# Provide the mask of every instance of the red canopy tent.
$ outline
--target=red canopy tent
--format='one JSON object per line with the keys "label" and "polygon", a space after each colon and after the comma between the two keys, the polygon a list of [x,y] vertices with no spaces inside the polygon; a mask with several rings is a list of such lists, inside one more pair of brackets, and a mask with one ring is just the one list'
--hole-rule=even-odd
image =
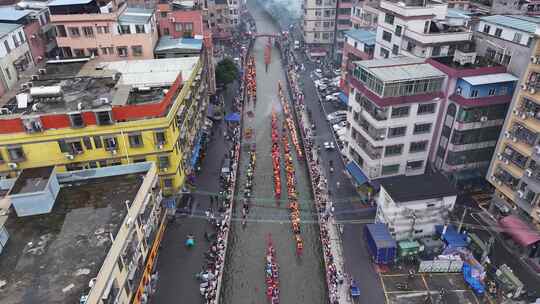
{"label": "red canopy tent", "polygon": [[520,244],[522,246],[527,247],[540,241],[540,234],[524,222],[518,217],[514,215],[509,215],[499,220],[499,224],[504,231],[506,233],[511,236],[513,240]]}

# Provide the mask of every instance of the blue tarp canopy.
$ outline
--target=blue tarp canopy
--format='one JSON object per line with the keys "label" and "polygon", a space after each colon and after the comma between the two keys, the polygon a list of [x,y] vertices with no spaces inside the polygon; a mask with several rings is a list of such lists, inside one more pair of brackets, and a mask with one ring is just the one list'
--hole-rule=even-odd
{"label": "blue tarp canopy", "polygon": [[368,179],[361,170],[355,163],[351,161],[346,166],[347,169],[354,178],[359,185],[361,185],[368,181]]}
{"label": "blue tarp canopy", "polygon": [[344,92],[339,92],[338,97],[340,101],[346,105],[348,104],[348,98],[345,94]]}
{"label": "blue tarp canopy", "polygon": [[165,206],[165,208],[173,209],[176,208],[176,203],[175,198],[164,198],[162,201],[163,206]]}
{"label": "blue tarp canopy", "polygon": [[229,114],[225,117],[225,121],[230,122],[239,122],[240,120],[240,114],[235,112]]}
{"label": "blue tarp canopy", "polygon": [[194,167],[198,159],[200,152],[201,146],[201,142],[202,138],[203,137],[199,136],[193,150],[191,161],[191,167]]}

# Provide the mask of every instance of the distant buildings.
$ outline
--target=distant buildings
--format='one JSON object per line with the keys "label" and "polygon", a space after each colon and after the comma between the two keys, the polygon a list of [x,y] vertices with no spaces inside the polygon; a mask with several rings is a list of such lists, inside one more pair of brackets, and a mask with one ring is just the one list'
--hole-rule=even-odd
{"label": "distant buildings", "polygon": [[103,5],[94,0],[54,0],[48,4],[51,15],[51,21],[56,26],[57,40],[60,56],[64,58],[97,57],[102,60],[149,59],[154,57],[153,51],[158,39],[158,32],[156,24],[156,19],[153,9],[131,8],[124,3],[113,1]]}
{"label": "distant buildings", "polygon": [[77,171],[70,173],[59,173],[51,166],[23,170],[17,179],[0,180],[0,276],[4,282],[2,287],[5,292],[0,294],[0,301],[5,303],[52,302],[97,304],[102,303],[143,303],[158,278],[153,269],[157,259],[159,247],[166,224],[165,209],[162,205],[162,194],[158,180],[158,168],[154,164],[146,162],[135,164]]}
{"label": "distant buildings", "polygon": [[165,4],[157,4],[156,15],[158,29],[160,36],[169,36],[174,39],[181,38],[190,38],[199,37],[201,40],[204,32],[202,11],[193,6],[189,6],[172,3],[167,3]]}
{"label": "distant buildings", "polygon": [[435,226],[444,224],[454,207],[458,193],[443,175],[437,173],[412,176],[398,176],[379,179],[380,187],[380,191],[377,200],[377,207],[376,222],[385,223],[389,231],[397,241],[415,239],[427,236],[433,236],[436,231]]}
{"label": "distant buildings", "polygon": [[15,88],[20,77],[19,74],[35,66],[28,42],[28,39],[24,31],[24,25],[13,23],[0,23],[0,96],[6,92]]}
{"label": "distant buildings", "polygon": [[338,0],[304,0],[303,7],[304,12],[302,16],[302,24],[301,24],[304,42],[307,46],[309,55],[312,57],[324,57],[330,54],[331,49],[334,42],[336,15],[336,11]]}
{"label": "distant buildings", "polygon": [[529,63],[526,68],[519,89],[512,102],[488,172],[487,179],[496,189],[493,198],[493,206],[497,206],[501,210],[508,211],[514,209],[534,222],[540,225],[540,207],[539,203],[540,185],[540,145],[538,135],[540,131],[540,99],[537,95],[540,88],[539,81],[539,62],[540,46],[537,39],[531,47],[533,56],[529,58]]}
{"label": "distant buildings", "polygon": [[342,52],[341,68],[342,74],[340,86],[344,93],[348,96],[350,90],[350,86],[346,78],[354,72],[354,63],[355,61],[372,59],[374,50],[376,32],[362,29],[352,29],[345,32],[345,40]]}

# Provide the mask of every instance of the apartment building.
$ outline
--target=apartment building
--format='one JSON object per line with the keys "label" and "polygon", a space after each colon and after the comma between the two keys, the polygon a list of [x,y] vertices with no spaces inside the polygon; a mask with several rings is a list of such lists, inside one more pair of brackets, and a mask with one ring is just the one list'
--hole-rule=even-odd
{"label": "apartment building", "polygon": [[206,77],[207,69],[204,58],[196,57],[103,62],[85,59],[89,62],[66,60],[53,60],[30,75],[25,75],[14,90],[0,98],[2,113],[0,117],[0,176],[16,176],[20,170],[42,166],[54,166],[60,172],[148,161],[157,163],[162,187],[166,194],[174,194],[182,187],[186,175],[191,173],[199,155],[200,143],[208,101]]}
{"label": "apartment building", "polygon": [[161,204],[162,196],[157,177],[158,169],[154,164],[148,162],[136,164],[60,173],[51,166],[26,169],[14,180],[3,180],[0,184],[0,189],[3,193],[0,199],[1,216],[0,233],[3,242],[0,248],[0,274],[4,283],[0,300],[4,303],[53,302],[94,304],[109,303],[147,303],[142,300],[148,297],[150,283],[156,279],[153,269],[166,224],[165,209]]}
{"label": "apartment building", "polygon": [[302,25],[302,30],[304,42],[308,46],[309,55],[313,57],[324,57],[329,54],[335,41],[334,37],[336,26],[336,16],[337,0],[304,0],[303,6]]}
{"label": "apartment building", "polygon": [[375,58],[388,58],[403,55],[421,58],[448,56],[452,55],[455,49],[464,45],[469,44],[472,38],[472,32],[468,27],[447,22],[448,10],[448,4],[439,1],[411,0],[404,1],[382,0],[378,8],[379,12],[375,52]]}
{"label": "apartment building", "polygon": [[488,15],[502,14],[523,15],[530,12],[534,12],[538,1],[534,0],[525,2],[519,1],[493,0],[469,0],[469,9],[470,9],[482,14],[490,14]]}
{"label": "apartment building", "polygon": [[157,4],[156,11],[156,18],[160,37],[161,36],[169,36],[174,39],[181,38],[191,38],[198,37],[202,39],[204,29],[203,24],[203,15],[201,10],[191,2],[192,5],[188,5],[182,2],[178,3],[171,2],[173,3]]}
{"label": "apartment building", "polygon": [[440,101],[441,110],[430,155],[430,161],[435,168],[447,176],[459,190],[467,190],[485,186],[485,176],[507,113],[518,79],[513,75],[506,72],[506,68],[501,65],[494,65],[488,60],[478,56],[473,52],[463,52],[457,49],[453,57],[443,57],[428,59],[429,63],[446,74],[445,97]]}
{"label": "apartment building", "polygon": [[539,120],[540,114],[540,99],[537,95],[539,87],[538,82],[540,70],[539,60],[540,50],[540,43],[535,39],[532,59],[528,65],[521,80],[521,86],[510,106],[503,129],[487,174],[487,179],[495,188],[495,193],[493,197],[493,205],[508,210],[514,209],[519,213],[537,224],[540,224],[540,207],[539,203],[540,183],[539,167],[540,159],[540,148],[538,134],[540,127]]}
{"label": "apartment building", "polygon": [[351,13],[351,28],[358,29],[362,28],[367,29],[375,30],[377,26],[377,20],[379,13],[377,7],[380,1],[374,0],[354,0],[353,3]]}
{"label": "apartment building", "polygon": [[375,221],[379,223],[385,223],[393,237],[398,241],[416,239],[423,237],[432,236],[436,234],[436,226],[444,224],[449,214],[453,210],[457,197],[457,191],[448,181],[444,176],[439,173],[426,174],[411,176],[397,176],[382,178],[377,180],[380,184],[380,191],[377,200],[377,210]]}
{"label": "apartment building", "polygon": [[390,59],[369,60],[356,62],[356,68],[348,80],[352,88],[350,92],[348,120],[350,127],[346,135],[347,140],[346,149],[348,159],[354,162],[369,179],[373,179],[393,175],[414,175],[424,173],[440,108],[439,103],[443,96],[443,84],[447,75],[421,59],[408,57],[398,57]]}
{"label": "apartment building", "polygon": [[376,32],[362,29],[352,29],[345,32],[345,42],[342,53],[341,68],[342,73],[341,77],[340,86],[345,95],[349,96],[350,86],[347,80],[348,75],[352,75],[355,67],[354,62],[361,60],[366,60],[373,59]]}
{"label": "apartment building", "polygon": [[207,0],[202,3],[203,13],[203,20],[210,31],[211,31],[213,39],[229,39],[232,37],[229,10],[229,5],[227,0]]}
{"label": "apartment building", "polygon": [[340,64],[342,57],[342,51],[344,46],[345,40],[345,32],[351,29],[352,25],[351,18],[353,5],[352,0],[338,0],[337,3],[336,13],[335,28],[335,41],[333,45],[334,49],[333,50],[334,61]]}
{"label": "apartment building", "polygon": [[113,0],[105,4],[94,0],[54,0],[48,4],[51,15],[51,21],[56,26],[57,42],[59,49],[59,56],[65,58],[96,57],[101,60],[149,59],[153,58],[153,51],[158,39],[156,20],[153,9],[127,7],[126,3]]}
{"label": "apartment building", "polygon": [[56,48],[56,42],[54,28],[50,20],[50,15],[46,2],[34,1],[24,1],[12,6],[0,7],[0,22],[18,24],[22,25],[25,34],[28,39],[28,43],[32,57],[36,63],[41,63],[46,57],[52,57]]}
{"label": "apartment building", "polygon": [[32,57],[23,25],[10,23],[0,23],[0,97],[8,91],[16,87],[19,78],[19,74],[33,67],[35,65]]}
{"label": "apartment building", "polygon": [[243,0],[229,0],[228,3],[230,20],[231,26],[234,27],[238,26],[241,13],[242,1]]}
{"label": "apartment building", "polygon": [[513,15],[494,15],[492,16],[480,17],[474,34],[474,38],[478,55],[488,58],[496,64],[501,64],[507,67],[509,72],[521,78],[526,69],[536,40],[535,33],[536,29],[540,24],[540,18],[527,16]]}

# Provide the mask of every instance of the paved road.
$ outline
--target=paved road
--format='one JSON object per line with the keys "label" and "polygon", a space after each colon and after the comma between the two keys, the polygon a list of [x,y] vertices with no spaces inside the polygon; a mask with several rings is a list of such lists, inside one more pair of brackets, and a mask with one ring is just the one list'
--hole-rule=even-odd
{"label": "paved road", "polygon": [[[209,243],[205,242],[204,231],[213,232],[212,228],[205,218],[204,213],[210,206],[210,201],[207,193],[215,194],[219,193],[219,177],[221,169],[221,162],[224,157],[224,153],[231,148],[231,144],[223,139],[223,134],[225,127],[225,123],[221,122],[213,126],[213,134],[206,150],[206,156],[202,163],[201,172],[196,179],[196,188],[190,217],[176,218],[175,222],[169,224],[161,244],[157,266],[159,277],[156,293],[150,299],[152,303],[160,304],[171,303],[179,303],[180,298],[182,303],[200,303],[199,283],[195,278],[195,274],[201,271],[204,261],[204,254],[208,248]],[[225,93],[226,108],[230,111],[232,98],[236,87],[232,84]],[[196,246],[188,250],[184,245],[185,236],[192,233],[196,240]]]}
{"label": "paved road", "polygon": [[[380,279],[372,264],[363,239],[363,223],[350,223],[350,221],[365,222],[371,221],[375,215],[373,211],[369,211],[361,205],[360,198],[346,173],[338,151],[325,151],[321,152],[323,163],[329,173],[328,163],[332,160],[335,170],[333,174],[327,174],[329,181],[329,187],[332,193],[337,219],[344,222],[344,226],[342,238],[345,261],[345,270],[357,280],[362,291],[360,303],[384,303],[385,299]],[[332,141],[333,139],[331,127],[326,120],[323,108],[318,99],[317,92],[310,74],[317,66],[311,62],[303,60],[306,69],[301,73],[300,78],[304,86],[303,91],[307,108],[311,111],[317,134],[316,143],[321,145],[326,141]],[[339,108],[333,104],[325,102],[324,106],[327,113],[332,112]],[[306,58],[300,54],[297,58]],[[339,180],[340,187],[336,188]]]}

